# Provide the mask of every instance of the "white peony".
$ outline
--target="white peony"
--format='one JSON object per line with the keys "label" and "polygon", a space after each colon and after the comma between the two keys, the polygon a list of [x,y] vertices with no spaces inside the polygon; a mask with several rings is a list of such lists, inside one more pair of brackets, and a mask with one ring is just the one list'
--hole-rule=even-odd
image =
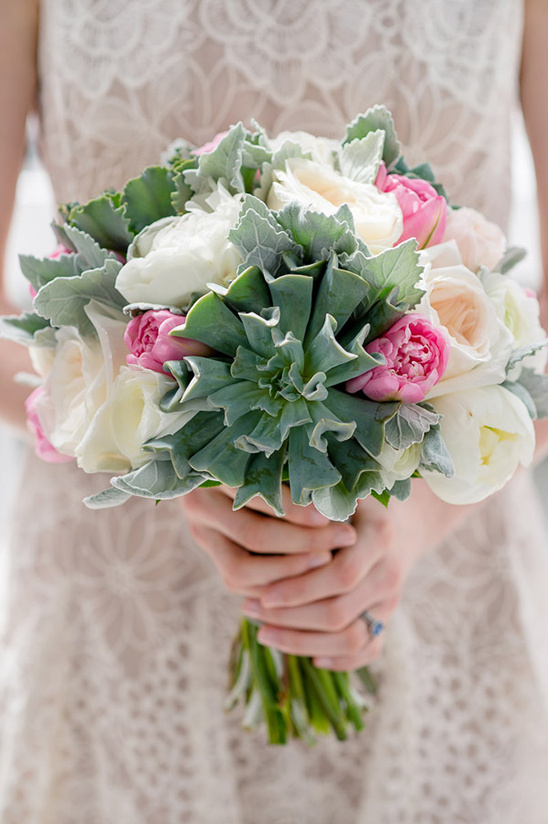
{"label": "white peony", "polygon": [[301,158],[291,158],[286,161],[284,170],[273,170],[274,179],[267,200],[267,205],[272,209],[279,210],[288,203],[297,202],[315,211],[328,215],[335,214],[342,204],[347,204],[354,218],[356,232],[368,246],[372,252],[376,254],[395,245],[403,231],[403,219],[400,207],[394,193],[382,193],[372,184],[358,182],[342,175],[329,165]]}
{"label": "white peony", "polygon": [[525,406],[519,398],[501,386],[489,386],[450,394],[436,399],[433,404],[437,412],[442,413],[441,432],[455,466],[455,476],[449,479],[438,473],[422,471],[424,478],[434,493],[446,502],[454,504],[467,504],[479,502],[504,486],[520,465],[527,466],[532,461],[535,443],[535,434],[533,424]]}
{"label": "white peony", "polygon": [[174,433],[189,419],[192,413],[164,413],[159,406],[160,399],[173,385],[173,381],[168,377],[149,370],[123,366],[111,387],[104,403],[97,411],[82,440],[75,451],[79,467],[89,473],[106,471],[123,473],[136,468],[151,460],[151,453],[143,450],[142,445],[151,438]]}
{"label": "white peony", "polygon": [[59,452],[73,456],[93,417],[106,398],[109,385],[125,359],[127,351],[124,341],[126,321],[120,318],[119,314],[92,300],[86,310],[98,333],[98,337],[83,337],[75,327],[62,327],[56,332],[57,342],[53,362],[49,367],[44,385],[44,390],[36,405],[36,412],[46,436]]}
{"label": "white peony", "polygon": [[[503,323],[513,336],[514,348],[519,348],[546,341],[546,334],[540,322],[540,309],[538,301],[534,293],[528,292],[508,276],[492,272],[484,277],[483,281],[486,291],[493,303],[498,316]],[[524,360],[523,364],[540,374],[544,373],[548,355],[548,351],[546,346]]]}
{"label": "white peony", "polygon": [[448,209],[444,241],[454,240],[457,244],[462,261],[466,267],[475,272],[480,266],[484,266],[491,270],[497,265],[503,256],[506,249],[506,239],[500,227],[496,224],[489,221],[479,212],[473,209],[465,207],[456,210]]}
{"label": "white peony", "polygon": [[203,205],[187,204],[188,212],[181,216],[163,218],[143,230],[134,240],[129,250],[128,261],[121,269],[116,281],[116,287],[129,303],[149,303],[172,307],[186,307],[193,293],[206,294],[208,282],[224,283],[234,278],[238,265],[243,261],[227,235],[237,222],[241,206],[241,195],[233,197],[221,188],[206,199]]}
{"label": "white peony", "polygon": [[421,283],[426,292],[417,310],[426,315],[436,327],[443,331],[451,346],[449,361],[443,379],[427,394],[429,399],[451,392],[457,392],[464,389],[501,383],[505,378],[506,366],[513,347],[513,336],[498,316],[494,303],[487,294],[479,278],[461,263],[457,248],[454,244],[443,244],[421,252],[421,262],[425,267]]}

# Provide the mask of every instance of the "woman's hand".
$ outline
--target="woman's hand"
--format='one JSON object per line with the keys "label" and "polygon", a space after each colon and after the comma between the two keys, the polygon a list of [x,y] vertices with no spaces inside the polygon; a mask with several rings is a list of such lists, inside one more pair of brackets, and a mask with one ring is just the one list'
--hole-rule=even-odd
{"label": "woman's hand", "polygon": [[358,535],[354,544],[335,553],[331,562],[319,569],[267,586],[259,598],[247,599],[243,606],[244,614],[265,623],[259,631],[258,638],[260,642],[287,653],[312,657],[316,666],[333,670],[353,670],[366,665],[379,658],[384,640],[382,634],[372,639],[368,626],[360,615],[366,610],[383,623],[389,622],[398,605],[406,578],[416,561],[450,534],[467,516],[473,506],[456,507],[440,501],[423,482],[414,482],[413,494],[404,504],[393,499],[386,510],[372,498],[361,501],[353,521]]}
{"label": "woman's hand", "polygon": [[243,595],[260,598],[266,585],[297,576],[331,562],[331,551],[354,544],[357,536],[354,528],[348,524],[331,522],[312,507],[300,507],[291,503],[289,489],[283,487],[283,503],[286,514],[283,519],[275,517],[271,509],[259,498],[255,498],[244,508],[235,512],[232,508],[234,492],[225,486],[196,490],[180,499],[188,520],[191,533],[195,540],[214,561],[228,590]]}

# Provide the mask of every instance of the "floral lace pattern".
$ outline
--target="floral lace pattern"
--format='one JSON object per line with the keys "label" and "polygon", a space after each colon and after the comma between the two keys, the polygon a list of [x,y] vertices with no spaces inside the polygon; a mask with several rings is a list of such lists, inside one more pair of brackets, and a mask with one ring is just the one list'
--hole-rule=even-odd
{"label": "floral lace pattern", "polygon": [[[30,456],[12,528],[10,594],[0,660],[0,821],[4,824],[258,824],[493,824],[546,824],[545,779],[548,767],[548,675],[541,651],[546,650],[548,570],[540,515],[525,475],[483,507],[451,541],[421,561],[408,583],[403,604],[387,632],[386,652],[377,666],[380,690],[367,733],[347,742],[321,741],[313,751],[296,741],[282,750],[265,746],[260,735],[242,733],[239,714],[224,715],[225,666],[239,614],[239,599],[226,593],[209,559],[191,542],[179,504],[132,500],[119,509],[91,513],[80,499],[105,485],[102,478],[86,476],[70,465],[46,466]],[[157,159],[172,138],[181,134],[199,145],[234,120],[256,117],[271,133],[295,127],[335,136],[356,113],[381,100],[392,108],[411,160],[431,159],[453,198],[471,203],[503,221],[507,208],[508,122],[517,71],[522,8],[517,0],[239,0],[43,0],[40,48],[43,150],[59,199],[85,198],[122,181]]]}

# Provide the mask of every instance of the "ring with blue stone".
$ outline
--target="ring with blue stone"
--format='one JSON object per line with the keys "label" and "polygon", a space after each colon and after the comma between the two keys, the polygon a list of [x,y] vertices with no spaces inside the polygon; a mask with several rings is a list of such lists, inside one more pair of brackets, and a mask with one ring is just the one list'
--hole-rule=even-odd
{"label": "ring with blue stone", "polygon": [[384,629],[384,623],[377,619],[368,611],[363,611],[359,617],[364,620],[367,626],[370,635],[372,639],[373,639],[382,633]]}

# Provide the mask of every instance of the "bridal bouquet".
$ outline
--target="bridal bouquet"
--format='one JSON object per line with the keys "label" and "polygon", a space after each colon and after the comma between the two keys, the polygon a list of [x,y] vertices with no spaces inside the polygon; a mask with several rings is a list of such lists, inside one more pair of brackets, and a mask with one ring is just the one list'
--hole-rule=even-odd
{"label": "bridal bouquet", "polygon": [[[85,502],[92,508],[122,504],[131,496],[170,500],[201,485],[226,484],[236,489],[235,509],[259,494],[279,516],[283,515],[281,487],[286,482],[296,505],[313,505],[331,520],[349,519],[359,500],[371,494],[381,502],[408,497],[413,477],[421,476],[442,499],[455,503],[477,502],[505,485],[518,466],[532,461],[535,417],[548,415],[545,343],[537,300],[505,275],[520,253],[506,248],[502,232],[472,209],[451,207],[427,163],[410,169],[404,162],[389,111],[377,106],[353,121],[341,143],[302,133],[286,133],[271,141],[260,127],[236,126],[199,150],[179,140],[161,165],[147,169],[120,192],[108,192],[84,205],[75,202],[62,207],[63,222],[54,226],[60,248],[46,260],[22,257],[21,266],[33,289],[33,312],[3,320],[5,333],[28,345],[39,380],[26,405],[39,456],[51,461],[75,460],[84,472],[112,472],[109,488]],[[365,702],[347,675],[315,669],[309,659],[283,655],[258,644],[254,622],[244,620],[234,652],[230,705],[244,701],[246,726],[266,720],[271,743],[331,731],[344,739],[349,724],[360,730]]]}

